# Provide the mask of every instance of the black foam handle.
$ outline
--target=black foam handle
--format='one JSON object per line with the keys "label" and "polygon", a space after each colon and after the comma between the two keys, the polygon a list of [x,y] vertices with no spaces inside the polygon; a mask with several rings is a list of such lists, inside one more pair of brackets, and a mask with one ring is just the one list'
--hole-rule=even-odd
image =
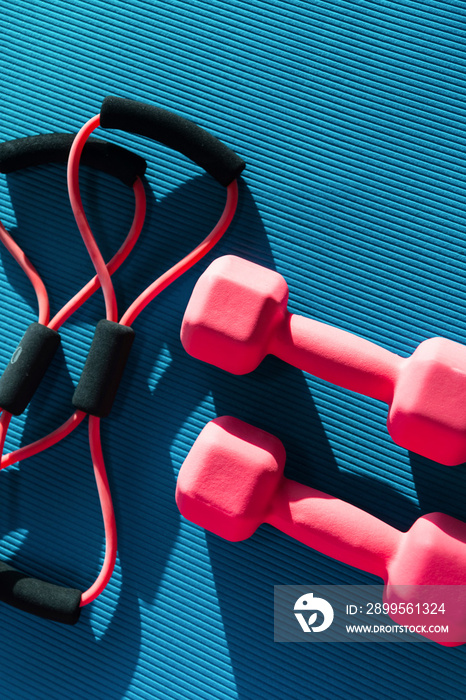
{"label": "black foam handle", "polygon": [[20,415],[26,408],[38,387],[60,344],[60,337],[57,332],[40,323],[32,323],[27,329],[0,379],[0,407],[16,416]]}
{"label": "black foam handle", "polygon": [[79,590],[53,584],[27,575],[17,570],[8,564],[0,561],[0,600],[14,607],[39,617],[70,625],[74,625],[78,622],[80,615],[81,592]]}
{"label": "black foam handle", "polygon": [[177,150],[199,165],[222,185],[227,186],[240,175],[246,165],[243,159],[216,137],[187,119],[162,108],[129,99],[110,96],[105,98],[101,106],[100,119],[101,126],[105,128],[115,128],[139,135],[146,136]]}
{"label": "black foam handle", "polygon": [[130,327],[106,320],[101,320],[97,325],[92,343],[79,381],[72,399],[73,406],[77,409],[101,418],[108,416],[111,410],[135,336],[134,330]]}
{"label": "black foam handle", "polygon": [[[0,143],[0,173],[10,173],[25,168],[53,163],[66,164],[74,138],[74,134],[50,133],[26,137]],[[144,175],[147,165],[145,159],[124,148],[97,138],[91,137],[85,144],[82,155],[81,163],[99,170],[116,177],[126,185],[130,187],[134,184],[136,178]]]}

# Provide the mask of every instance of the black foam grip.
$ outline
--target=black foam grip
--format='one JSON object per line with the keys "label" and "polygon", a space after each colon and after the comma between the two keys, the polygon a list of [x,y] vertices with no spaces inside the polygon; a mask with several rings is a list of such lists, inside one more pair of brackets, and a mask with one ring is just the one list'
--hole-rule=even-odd
{"label": "black foam grip", "polygon": [[117,128],[132,133],[146,136],[173,148],[188,157],[216,179],[222,186],[227,186],[240,175],[246,164],[238,155],[216,137],[185,118],[164,109],[136,101],[112,96],[104,99],[101,108],[101,125],[105,128]]}
{"label": "black foam grip", "polygon": [[84,368],[72,399],[73,406],[77,409],[101,418],[105,417],[110,413],[134,339],[134,329],[106,320],[102,320],[97,324],[94,336]]}
{"label": "black foam grip", "polygon": [[0,600],[16,608],[43,618],[70,625],[74,625],[78,622],[80,615],[81,592],[76,589],[68,588],[31,577],[17,570],[5,562],[0,562]]}
{"label": "black foam grip", "polygon": [[20,415],[28,405],[38,387],[60,344],[60,337],[57,332],[40,323],[32,323],[27,329],[19,344],[14,352],[8,365],[0,378],[0,407],[16,416]]}
{"label": "black foam grip", "polygon": [[[71,146],[75,137],[73,134],[53,133],[26,137],[0,143],[0,172],[7,174],[25,168],[53,163],[66,164],[68,159]],[[134,184],[136,178],[144,175],[147,165],[145,159],[128,150],[100,139],[92,137],[85,143],[81,160],[82,164],[102,171],[119,179],[126,185],[130,187]]]}

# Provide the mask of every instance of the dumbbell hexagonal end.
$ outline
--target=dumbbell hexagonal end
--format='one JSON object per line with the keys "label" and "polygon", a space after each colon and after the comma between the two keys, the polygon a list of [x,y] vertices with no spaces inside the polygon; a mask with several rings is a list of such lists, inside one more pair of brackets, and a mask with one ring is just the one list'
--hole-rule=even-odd
{"label": "dumbbell hexagonal end", "polygon": [[421,343],[410,358],[406,360],[398,378],[395,392],[388,418],[388,429],[394,441],[403,447],[445,465],[457,465],[466,461],[466,346],[443,338],[432,338]]}
{"label": "dumbbell hexagonal end", "polygon": [[238,541],[249,538],[263,521],[275,491],[282,477],[286,457],[284,448],[279,439],[230,416],[224,416],[209,422],[201,432],[180,469],[176,490],[176,501],[181,514],[189,520],[230,541]]}
{"label": "dumbbell hexagonal end", "polygon": [[[384,602],[391,604],[390,615],[398,624],[415,627],[421,625],[428,629],[423,635],[445,646],[454,646],[466,643],[466,602],[464,596],[466,581],[466,524],[448,515],[441,513],[431,513],[418,519],[402,539],[400,548],[388,567],[387,585],[384,594]],[[448,632],[439,627],[448,627]]]}
{"label": "dumbbell hexagonal end", "polygon": [[234,374],[244,374],[254,370],[268,352],[267,348],[272,333],[285,316],[288,297],[288,288],[285,280],[279,273],[233,255],[227,255],[216,259],[201,276],[197,282],[185,312],[181,330],[181,342],[190,355]]}
{"label": "dumbbell hexagonal end", "polygon": [[417,519],[409,530],[403,537],[396,555],[388,566],[388,574],[387,583],[403,585],[453,585],[466,586],[466,523],[443,513],[437,512],[425,515]]}

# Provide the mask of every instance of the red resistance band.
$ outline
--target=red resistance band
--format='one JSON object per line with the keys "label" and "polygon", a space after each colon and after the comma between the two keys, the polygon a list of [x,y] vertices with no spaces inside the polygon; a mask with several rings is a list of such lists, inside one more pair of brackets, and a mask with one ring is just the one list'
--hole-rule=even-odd
{"label": "red resistance band", "polygon": [[[146,306],[161,292],[209,252],[225,233],[235,213],[238,199],[238,188],[236,178],[245,166],[244,162],[214,137],[190,122],[169,112],[131,101],[117,98],[105,98],[101,112],[84,125],[73,142],[68,161],[68,186],[71,205],[82,237],[97,273],[92,283],[102,286],[107,318],[99,323],[96,333],[96,338],[102,328],[118,327],[117,335],[125,336],[132,333],[131,325]],[[101,123],[101,118],[107,122],[103,126],[126,128],[125,119],[129,116],[133,128],[137,123],[137,132],[151,137],[176,148],[200,164],[227,188],[226,203],[221,217],[211,232],[198,246],[162,275],[138,296],[119,320],[115,293],[111,279],[111,269],[104,262],[85,215],[79,188],[79,167],[83,148],[90,135]],[[101,444],[100,425],[100,415],[90,415],[88,428],[90,450],[103,517],[106,544],[104,561],[97,579],[89,589],[80,595],[79,606],[84,606],[93,601],[105,588],[114,570],[117,552],[116,524]],[[77,410],[64,424],[47,436],[4,456],[1,461],[1,469],[49,448],[70,434],[90,411]],[[205,145],[207,136],[210,140],[213,157],[207,162],[202,162],[208,149],[196,147],[196,143]],[[189,143],[174,143],[180,135],[185,135],[187,123],[191,131]],[[60,318],[66,319],[70,315],[65,313]]]}
{"label": "red resistance band", "polygon": [[[50,305],[47,290],[38,272],[0,221],[0,240],[25,272],[35,291],[39,306],[38,321],[29,326],[0,380],[0,393],[3,410],[0,419],[0,448],[2,452],[12,413],[4,408],[11,407],[16,416],[24,411],[53,357],[60,341],[57,331],[61,326],[100,286],[100,279],[95,275],[50,321]],[[118,177],[124,184],[132,187],[135,197],[135,212],[130,230],[119,250],[107,265],[109,275],[113,274],[128,257],[140,235],[145,218],[146,208],[145,190],[141,179],[147,167],[143,159],[120,147],[92,138],[86,146],[83,163]],[[72,624],[80,617],[76,605],[81,599],[81,594],[70,589],[26,576],[4,562],[0,562],[0,599],[14,606],[46,618]],[[9,173],[28,167],[50,163],[66,163],[74,136],[70,134],[43,134],[0,144],[0,172]],[[75,416],[80,420],[85,417],[77,412]],[[43,449],[50,440],[44,438]],[[1,469],[8,465],[2,461]]]}
{"label": "red resistance band", "polygon": [[[11,360],[0,378],[0,402],[3,412],[0,422],[0,449],[2,449],[11,415],[20,415],[26,408],[45,373],[61,340],[57,329],[101,286],[97,275],[86,285],[50,320],[50,306],[47,290],[38,272],[15,241],[0,222],[0,239],[30,280],[35,291],[39,307],[38,322],[30,325],[15,351]],[[146,209],[145,190],[141,180],[146,168],[145,160],[124,149],[97,139],[91,139],[86,146],[83,163],[115,175],[133,189],[135,197],[135,213],[130,231],[120,249],[108,264],[109,276],[117,270],[132,250],[142,230]],[[56,133],[33,136],[0,144],[0,172],[9,173],[28,167],[54,162],[66,163],[73,140],[73,135]],[[126,165],[126,172],[121,172],[120,163]]]}

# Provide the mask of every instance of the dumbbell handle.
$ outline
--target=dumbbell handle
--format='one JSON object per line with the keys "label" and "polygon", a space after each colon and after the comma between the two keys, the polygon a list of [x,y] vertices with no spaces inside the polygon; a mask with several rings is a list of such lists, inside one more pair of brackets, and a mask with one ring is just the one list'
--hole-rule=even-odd
{"label": "dumbbell handle", "polygon": [[392,400],[397,376],[405,359],[369,341],[345,331],[309,318],[287,312],[272,337],[267,351],[294,366],[313,375],[339,386],[390,404]]}
{"label": "dumbbell handle", "polygon": [[342,562],[378,576],[386,581],[389,562],[393,558],[399,547],[404,534],[368,513],[348,503],[312,488],[283,477],[276,491],[265,521],[288,535],[313,549]]}

